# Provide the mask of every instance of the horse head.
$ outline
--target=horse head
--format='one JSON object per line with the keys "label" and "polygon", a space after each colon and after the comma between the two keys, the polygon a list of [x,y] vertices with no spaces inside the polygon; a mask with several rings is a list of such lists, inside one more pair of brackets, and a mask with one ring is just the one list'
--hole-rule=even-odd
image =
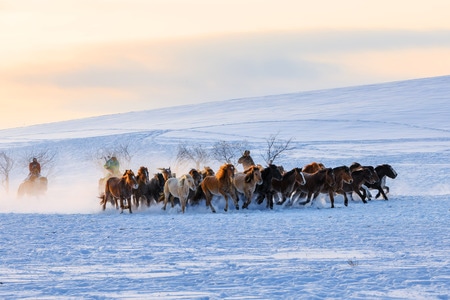
{"label": "horse head", "polygon": [[351,184],[353,181],[353,177],[352,179],[350,168],[346,166],[344,166],[339,169],[340,171],[342,181],[348,184]]}
{"label": "horse head", "polygon": [[326,184],[330,186],[334,186],[336,182],[335,177],[335,176],[334,172],[332,168],[321,169],[324,170],[325,170],[325,180]]}
{"label": "horse head", "polygon": [[258,166],[254,165],[244,171],[244,174],[246,174],[244,180],[246,183],[250,183],[254,180],[258,186],[259,185],[262,184],[263,181],[260,169]]}
{"label": "horse head", "polygon": [[295,168],[295,180],[298,184],[303,185],[307,184],[306,183],[306,180],[303,173],[300,168]]}
{"label": "horse head", "polygon": [[138,184],[137,179],[133,171],[131,170],[126,170],[123,175],[123,177],[125,180],[125,181],[127,184],[128,185],[134,189],[137,189],[139,185]]}
{"label": "horse head", "polygon": [[[397,177],[397,173],[390,164],[384,164],[376,167],[375,166],[375,171],[376,169],[378,175],[380,175],[382,173],[392,179],[394,179]],[[383,177],[381,176],[380,176],[378,177]]]}
{"label": "horse head", "polygon": [[148,169],[147,167],[141,166],[138,171],[136,176],[139,182],[143,182],[144,184],[148,184],[150,180],[149,177]]}

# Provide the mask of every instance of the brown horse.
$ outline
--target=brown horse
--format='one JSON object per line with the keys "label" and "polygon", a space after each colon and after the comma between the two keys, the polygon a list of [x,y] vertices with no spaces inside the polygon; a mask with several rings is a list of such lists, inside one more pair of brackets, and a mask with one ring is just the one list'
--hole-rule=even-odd
{"label": "brown horse", "polygon": [[42,176],[37,176],[32,174],[29,179],[27,179],[20,184],[18,189],[17,196],[19,197],[23,197],[24,195],[35,196],[39,196],[44,194],[47,190],[48,181],[46,177]]}
{"label": "brown horse", "polygon": [[238,164],[242,164],[243,166],[244,171],[251,167],[252,166],[256,164],[254,162],[250,155],[250,151],[249,150],[245,150],[243,154],[238,160]]}
{"label": "brown horse", "polygon": [[211,203],[213,195],[222,195],[225,199],[225,206],[224,210],[227,211],[228,209],[228,199],[230,196],[233,200],[237,210],[239,209],[238,200],[236,194],[235,188],[233,183],[233,179],[235,171],[235,167],[231,164],[227,163],[220,167],[215,176],[206,176],[202,181],[200,186],[203,192],[206,199],[206,206],[211,208],[211,211],[215,213],[216,212],[214,208]]}
{"label": "brown horse", "polygon": [[295,187],[299,185],[303,185],[307,182],[303,174],[299,168],[294,168],[288,172],[287,172],[282,175],[281,179],[273,178],[272,177],[271,182],[272,190],[276,193],[280,193],[282,197],[281,203],[284,203],[288,197],[290,197],[293,192]]}
{"label": "brown horse", "polygon": [[[100,203],[103,207],[103,210],[105,210],[107,201],[115,203],[117,209],[117,198],[120,202],[121,213],[123,213],[123,209],[128,208],[130,213],[132,213],[131,206],[131,202],[132,190],[138,188],[138,184],[135,176],[133,170],[126,170],[121,178],[116,177],[112,177],[107,180],[105,188],[105,192],[100,198],[102,199]],[[124,205],[124,200],[128,201],[127,202],[127,206]]]}
{"label": "brown horse", "polygon": [[149,206],[150,202],[148,198],[148,186],[150,179],[149,180],[149,175],[148,168],[143,166],[141,166],[137,172],[136,176],[137,184],[138,182],[138,187],[137,189],[133,189],[133,198],[135,206],[138,207],[141,200],[147,202],[147,206]]}
{"label": "brown horse", "polygon": [[252,166],[248,168],[242,173],[236,173],[234,177],[234,184],[236,188],[237,192],[244,194],[245,200],[244,204],[243,204],[242,208],[248,208],[248,206],[251,202],[256,186],[262,184],[262,180],[261,171],[258,166]]}
{"label": "brown horse", "polygon": [[362,185],[366,183],[373,184],[379,180],[378,176],[373,167],[369,166],[363,166],[356,168],[351,172],[353,181],[351,184],[344,183],[343,186],[342,192],[339,192],[344,195],[345,201],[344,203],[347,207],[348,203],[348,199],[347,194],[353,201],[352,193],[355,192],[361,199],[364,203],[368,203],[365,199],[367,195],[364,189],[361,189]]}
{"label": "brown horse", "polygon": [[[343,184],[345,183],[350,184],[354,181],[353,180],[349,167],[345,166],[341,166],[333,168],[333,171],[335,175],[335,185],[331,186],[325,183],[320,191],[322,193],[327,193],[329,196],[331,204],[331,208],[334,208],[334,194],[337,193],[343,194]],[[315,199],[318,195],[318,193],[316,193],[313,199]],[[344,202],[345,206],[349,204],[346,202]]]}
{"label": "brown horse", "polygon": [[306,182],[304,185],[299,185],[296,194],[300,194],[300,198],[306,196],[307,198],[305,202],[301,202],[300,204],[305,205],[311,202],[313,195],[318,195],[325,184],[331,187],[335,185],[335,175],[332,168],[323,168],[312,174],[303,172]]}
{"label": "brown horse", "polygon": [[309,173],[311,174],[317,172],[317,171],[325,168],[325,166],[321,163],[316,162],[312,162],[306,165],[302,168],[302,172]]}

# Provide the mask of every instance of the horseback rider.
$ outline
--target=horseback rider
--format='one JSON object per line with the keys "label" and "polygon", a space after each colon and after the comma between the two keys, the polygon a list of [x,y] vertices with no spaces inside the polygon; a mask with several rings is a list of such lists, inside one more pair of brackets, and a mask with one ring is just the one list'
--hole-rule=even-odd
{"label": "horseback rider", "polygon": [[33,158],[32,160],[33,161],[29,163],[29,174],[27,179],[33,180],[41,176],[40,174],[41,172],[41,168],[40,164],[37,160],[37,158]]}
{"label": "horseback rider", "polygon": [[116,176],[120,175],[120,164],[118,160],[115,156],[111,156],[106,162],[104,166],[105,169],[109,172],[108,176]]}

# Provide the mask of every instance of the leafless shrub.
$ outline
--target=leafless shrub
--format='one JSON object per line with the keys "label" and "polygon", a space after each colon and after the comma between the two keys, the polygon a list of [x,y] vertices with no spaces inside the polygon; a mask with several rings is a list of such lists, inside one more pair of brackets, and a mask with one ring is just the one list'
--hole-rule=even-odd
{"label": "leafless shrub", "polygon": [[292,137],[288,140],[286,140],[278,139],[278,132],[277,134],[269,136],[266,140],[267,147],[265,152],[262,156],[264,161],[268,164],[272,164],[275,160],[275,159],[280,157],[285,151],[291,150],[293,149],[288,147],[292,141]]}
{"label": "leafless shrub", "polygon": [[110,158],[114,156],[116,157],[121,165],[130,165],[133,156],[131,153],[131,148],[130,143],[122,143],[112,146],[105,146],[97,150],[94,158],[99,168],[103,169],[105,162]]}
{"label": "leafless shrub", "polygon": [[199,144],[195,145],[190,145],[186,143],[178,144],[177,159],[178,164],[184,164],[189,162],[193,162],[198,170],[201,166],[207,163],[210,157],[207,150],[203,146]]}
{"label": "leafless shrub", "polygon": [[247,141],[239,142],[235,142],[219,141],[214,144],[211,153],[212,158],[221,163],[230,163],[236,165],[238,160],[245,148],[247,148]]}
{"label": "leafless shrub", "polygon": [[0,153],[0,169],[1,183],[7,193],[9,193],[9,179],[10,171],[11,171],[13,167],[15,162],[6,152],[2,151]]}
{"label": "leafless shrub", "polygon": [[50,175],[53,171],[56,162],[56,158],[57,152],[51,149],[46,148],[42,149],[33,148],[29,150],[24,153],[20,162],[21,167],[25,169],[28,173],[28,165],[35,157],[40,164],[41,170],[45,170],[46,176]]}

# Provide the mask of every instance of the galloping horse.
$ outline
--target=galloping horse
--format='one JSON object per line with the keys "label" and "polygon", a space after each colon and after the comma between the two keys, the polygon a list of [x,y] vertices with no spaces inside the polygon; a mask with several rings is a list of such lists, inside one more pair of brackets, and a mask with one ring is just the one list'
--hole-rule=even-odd
{"label": "galloping horse", "polygon": [[[386,184],[386,176],[392,179],[394,179],[397,177],[397,173],[390,164],[383,164],[375,167],[375,170],[380,180],[372,184],[368,183],[363,184],[368,187],[366,188],[373,189],[377,189],[378,191],[377,196],[376,194],[375,198],[378,198],[381,194],[385,200],[388,200],[387,194],[389,193],[389,188]],[[369,200],[371,200],[371,195],[369,191],[367,194]]]}
{"label": "galloping horse", "polygon": [[[103,207],[103,210],[105,210],[107,201],[109,201],[116,204],[117,209],[117,198],[120,202],[121,214],[124,208],[128,207],[130,213],[132,213],[131,206],[131,202],[132,190],[138,188],[138,184],[135,176],[133,170],[126,170],[121,178],[116,177],[112,177],[107,180],[105,188],[105,192],[100,198],[102,199],[100,203]],[[127,206],[124,205],[124,200],[128,201],[127,202]]]}
{"label": "galloping horse", "polygon": [[35,196],[44,195],[47,190],[48,181],[46,177],[42,176],[36,176],[32,174],[31,177],[20,184],[18,190],[18,194],[17,192],[18,197],[23,197],[24,195]]}
{"label": "galloping horse", "polygon": [[211,203],[213,195],[222,195],[225,199],[225,206],[224,211],[228,211],[228,200],[229,196],[233,199],[235,206],[237,210],[239,209],[238,200],[236,194],[235,188],[233,182],[235,168],[232,164],[226,163],[220,167],[215,176],[206,176],[203,180],[200,185],[206,199],[206,206],[211,208],[211,211],[215,213],[216,212],[214,208]]}
{"label": "galloping horse", "polygon": [[149,176],[148,168],[143,166],[141,166],[138,171],[136,175],[137,183],[138,183],[138,187],[137,189],[133,189],[133,197],[134,203],[136,207],[139,207],[139,203],[141,200],[146,200],[148,207],[150,204],[150,200],[148,196],[148,192]]}
{"label": "galloping horse", "polygon": [[353,201],[352,193],[355,192],[362,199],[363,203],[367,203],[366,199],[366,193],[364,189],[361,189],[362,185],[366,183],[373,184],[379,180],[379,179],[373,167],[369,166],[361,166],[357,168],[353,168],[352,175],[353,182],[351,184],[343,183],[343,193],[339,192],[344,195],[345,201],[344,203],[347,207],[348,203],[348,199],[347,194]]}
{"label": "galloping horse", "polygon": [[266,208],[273,209],[273,202],[274,204],[273,197],[275,192],[272,188],[272,178],[281,179],[282,175],[281,170],[279,170],[282,168],[273,164],[268,164],[270,165],[262,170],[261,175],[264,182],[260,185],[256,186],[255,194],[258,195],[256,199],[257,204],[261,204],[266,197]]}
{"label": "galloping horse", "polygon": [[250,151],[249,150],[245,150],[243,154],[238,160],[238,164],[242,164],[243,166],[244,171],[251,167],[252,166],[256,164],[254,162],[250,155]]}
{"label": "galloping horse", "polygon": [[165,210],[167,203],[170,197],[172,207],[174,207],[174,202],[173,197],[179,198],[180,202],[182,211],[184,214],[186,205],[190,190],[195,191],[196,189],[194,180],[190,174],[186,174],[178,178],[170,178],[165,182],[164,189],[164,205],[162,209]]}
{"label": "galloping horse", "polygon": [[150,203],[152,199],[156,202],[158,202],[161,200],[161,196],[163,192],[165,181],[164,177],[162,173],[156,173],[152,179],[150,179],[149,183],[147,186],[147,205],[150,206]]}
{"label": "galloping horse", "polygon": [[294,168],[286,173],[282,175],[281,179],[273,178],[271,179],[272,190],[277,193],[280,193],[282,197],[282,203],[284,203],[288,197],[290,197],[296,185],[305,185],[306,181],[302,171],[298,168]]}
{"label": "galloping horse", "polygon": [[256,186],[262,184],[262,180],[260,168],[256,166],[252,166],[248,168],[242,173],[236,173],[233,180],[234,184],[236,188],[237,192],[244,194],[245,200],[244,204],[243,204],[242,208],[247,208],[251,202]]}
{"label": "galloping horse", "polygon": [[306,182],[304,185],[299,185],[296,194],[300,193],[300,198],[304,197],[305,194],[307,197],[306,201],[299,204],[305,205],[311,202],[313,200],[316,198],[312,198],[313,194],[317,196],[320,192],[324,185],[334,186],[335,182],[335,175],[332,168],[323,168],[312,174],[303,172]]}
{"label": "galloping horse", "polygon": [[[335,185],[331,186],[325,183],[320,191],[322,193],[327,193],[329,196],[331,204],[331,208],[334,208],[334,194],[337,193],[343,194],[343,184],[345,183],[350,184],[354,181],[353,180],[349,167],[345,166],[341,166],[333,168],[333,171],[335,175]],[[318,192],[314,197],[315,199],[318,195]],[[346,202],[344,202],[345,206],[349,204]]]}

